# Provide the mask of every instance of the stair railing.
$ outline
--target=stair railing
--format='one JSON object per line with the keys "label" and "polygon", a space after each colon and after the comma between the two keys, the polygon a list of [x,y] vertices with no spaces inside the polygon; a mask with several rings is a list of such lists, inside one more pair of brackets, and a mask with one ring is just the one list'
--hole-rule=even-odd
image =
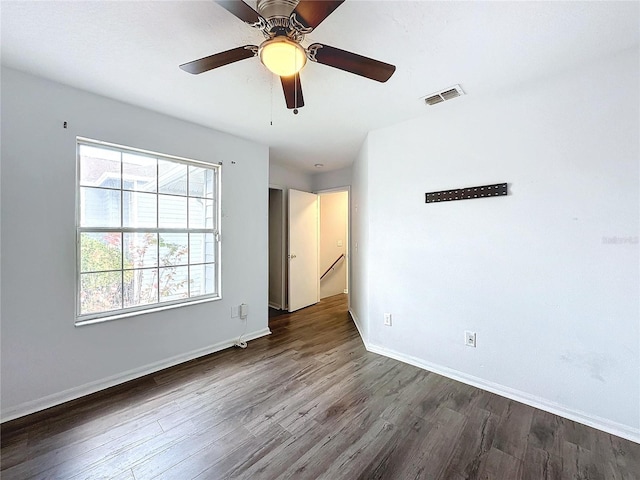
{"label": "stair railing", "polygon": [[320,278],[321,281],[331,270],[333,270],[336,265],[339,261],[345,257],[344,253],[343,255],[342,253],[333,263],[324,273]]}

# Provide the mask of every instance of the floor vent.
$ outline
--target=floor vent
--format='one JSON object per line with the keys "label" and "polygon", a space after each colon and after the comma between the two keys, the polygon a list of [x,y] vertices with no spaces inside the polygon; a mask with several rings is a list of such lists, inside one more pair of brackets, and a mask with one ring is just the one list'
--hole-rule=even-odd
{"label": "floor vent", "polygon": [[429,105],[433,105],[461,96],[465,94],[460,85],[456,85],[443,90],[429,95],[425,97],[423,97],[426,104]]}

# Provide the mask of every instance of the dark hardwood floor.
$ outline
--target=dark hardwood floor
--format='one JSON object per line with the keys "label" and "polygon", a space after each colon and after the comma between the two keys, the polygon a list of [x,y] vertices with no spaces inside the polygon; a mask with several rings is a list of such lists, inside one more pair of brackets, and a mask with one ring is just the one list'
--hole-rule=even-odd
{"label": "dark hardwood floor", "polygon": [[640,480],[640,445],[367,351],[347,313],[346,298],[341,294],[302,311],[270,318],[273,335],[250,342],[246,350],[231,348],[48,410],[1,425],[1,479],[101,479],[134,480],[157,478],[177,480],[202,479],[391,479],[469,479],[532,480],[555,479],[596,480],[605,479]]}

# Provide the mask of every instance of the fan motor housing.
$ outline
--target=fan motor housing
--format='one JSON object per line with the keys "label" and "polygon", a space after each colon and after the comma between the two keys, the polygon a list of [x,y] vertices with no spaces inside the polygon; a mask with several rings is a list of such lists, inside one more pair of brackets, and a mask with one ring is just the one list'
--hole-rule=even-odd
{"label": "fan motor housing", "polygon": [[300,0],[257,0],[257,12],[267,20],[270,20],[274,18],[288,18],[296,7]]}

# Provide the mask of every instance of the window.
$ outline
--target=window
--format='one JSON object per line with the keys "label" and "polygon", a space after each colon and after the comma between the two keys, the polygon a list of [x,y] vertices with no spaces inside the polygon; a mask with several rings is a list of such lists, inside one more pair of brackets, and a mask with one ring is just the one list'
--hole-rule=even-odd
{"label": "window", "polygon": [[219,239],[220,195],[220,166],[79,138],[77,144],[78,171],[77,190],[77,325],[112,319],[150,310],[220,298],[220,244]]}

